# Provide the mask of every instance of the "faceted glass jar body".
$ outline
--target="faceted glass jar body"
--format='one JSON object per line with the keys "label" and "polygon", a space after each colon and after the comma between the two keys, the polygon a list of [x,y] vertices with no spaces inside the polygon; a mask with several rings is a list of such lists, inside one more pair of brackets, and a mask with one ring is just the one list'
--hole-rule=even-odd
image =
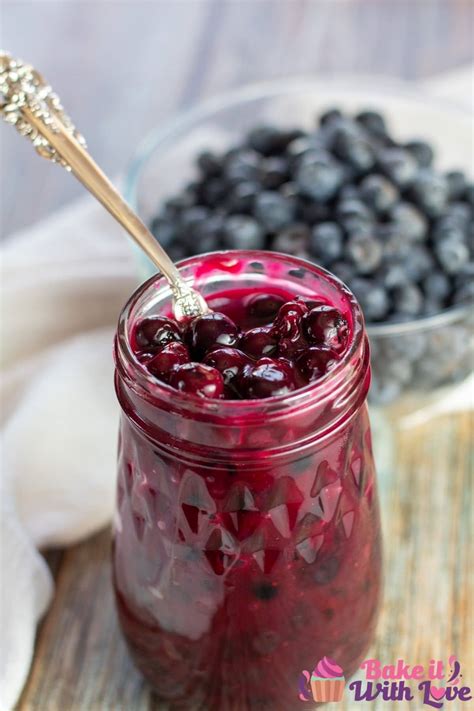
{"label": "faceted glass jar body", "polygon": [[136,292],[122,314],[116,341],[116,387],[122,411],[119,451],[118,498],[113,551],[114,580],[120,623],[135,662],[170,708],[217,711],[261,709],[288,711],[300,708],[298,684],[302,670],[311,670],[320,658],[328,655],[343,668],[346,679],[356,670],[373,637],[379,604],[381,565],[380,524],[368,418],[365,401],[370,378],[367,341],[360,311],[350,292],[327,272],[294,258],[268,253],[233,252],[192,258],[181,269],[213,304],[240,290],[261,289],[287,296],[326,296],[345,314],[351,329],[350,346],[341,363],[320,380],[289,395],[255,401],[208,401],[175,391],[153,379],[136,360],[128,342],[131,328],[138,319],[153,313],[170,314],[169,291],[160,278],[149,281]]}

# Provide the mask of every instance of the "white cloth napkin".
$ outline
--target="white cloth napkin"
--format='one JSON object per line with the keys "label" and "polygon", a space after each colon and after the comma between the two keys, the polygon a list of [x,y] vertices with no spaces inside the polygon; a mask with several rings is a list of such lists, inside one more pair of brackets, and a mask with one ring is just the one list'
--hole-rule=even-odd
{"label": "white cloth napkin", "polygon": [[[115,456],[118,407],[113,389],[112,338],[119,311],[136,284],[137,272],[129,245],[112,219],[88,197],[66,208],[36,226],[11,237],[1,248],[2,291],[1,356],[2,367],[0,433],[3,466],[0,478],[0,633],[0,710],[7,711],[15,705],[29,671],[33,650],[36,625],[52,599],[53,587],[50,572],[37,549],[71,544],[101,528],[112,518],[115,483]],[[442,96],[442,87],[457,88],[456,100],[469,105],[472,101],[472,71],[461,81],[443,76],[440,89],[432,80],[429,87]]]}

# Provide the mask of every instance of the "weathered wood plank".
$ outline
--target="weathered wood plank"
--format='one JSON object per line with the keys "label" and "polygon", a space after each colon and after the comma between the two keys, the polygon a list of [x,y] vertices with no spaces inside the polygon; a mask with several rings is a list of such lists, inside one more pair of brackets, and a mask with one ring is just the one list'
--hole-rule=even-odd
{"label": "weathered wood plank", "polygon": [[[395,443],[399,461],[383,478],[381,484],[385,547],[385,588],[383,609],[373,654],[387,664],[402,658],[412,664],[427,664],[431,658],[447,659],[454,652],[461,661],[467,680],[474,663],[470,632],[474,627],[472,577],[473,561],[472,540],[472,451],[473,417],[468,413],[455,417],[445,417],[412,431],[398,432]],[[30,677],[17,711],[163,711],[132,666],[118,631],[110,583],[109,534],[105,532],[65,552],[57,581],[56,597],[39,635],[35,659]],[[384,701],[363,704],[372,711],[404,708],[402,703],[390,704]],[[351,709],[348,701],[338,709]]]}

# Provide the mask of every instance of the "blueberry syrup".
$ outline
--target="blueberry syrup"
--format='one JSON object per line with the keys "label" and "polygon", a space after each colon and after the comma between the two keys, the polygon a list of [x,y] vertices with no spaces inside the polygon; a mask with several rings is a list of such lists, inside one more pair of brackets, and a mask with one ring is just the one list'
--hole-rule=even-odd
{"label": "blueberry syrup", "polygon": [[[153,285],[138,295],[139,318],[126,311],[116,342],[116,387],[123,413],[120,433],[118,490],[113,552],[114,582],[120,623],[134,662],[170,709],[218,711],[298,711],[298,676],[325,655],[337,661],[348,678],[354,673],[373,639],[380,597],[381,557],[380,528],[369,424],[365,400],[370,379],[366,338],[360,312],[349,291],[313,266],[300,280],[301,262],[277,255],[253,257],[241,252],[240,260],[226,262],[228,282],[255,279],[252,287],[213,284],[213,293],[205,292],[208,303],[219,315],[176,328],[165,303],[153,307],[153,316],[144,307],[154,292]],[[211,255],[191,264],[191,275],[205,287],[207,276],[223,275],[217,259]]]}

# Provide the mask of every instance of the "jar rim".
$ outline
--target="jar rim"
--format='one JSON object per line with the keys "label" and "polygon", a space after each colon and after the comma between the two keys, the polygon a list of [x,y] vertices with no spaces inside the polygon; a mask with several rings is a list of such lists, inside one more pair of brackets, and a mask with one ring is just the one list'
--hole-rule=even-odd
{"label": "jar rim", "polygon": [[119,316],[115,346],[116,367],[132,388],[152,404],[171,398],[174,404],[184,412],[213,416],[258,417],[265,414],[296,409],[319,396],[321,401],[334,395],[355,373],[347,373],[347,369],[355,355],[364,347],[364,340],[368,351],[363,314],[355,296],[343,282],[329,271],[307,260],[295,256],[261,250],[220,250],[196,255],[177,262],[177,267],[181,269],[202,263],[210,258],[229,259],[251,259],[256,262],[272,260],[285,263],[292,269],[303,269],[328,282],[346,297],[351,312],[352,324],[349,346],[336,366],[319,379],[287,394],[260,399],[244,399],[226,400],[203,398],[193,394],[181,392],[158,380],[144,368],[131,347],[129,336],[129,325],[131,316],[137,304],[153,291],[153,296],[161,295],[165,298],[171,298],[171,290],[162,274],[157,273],[141,284],[128,299]]}

